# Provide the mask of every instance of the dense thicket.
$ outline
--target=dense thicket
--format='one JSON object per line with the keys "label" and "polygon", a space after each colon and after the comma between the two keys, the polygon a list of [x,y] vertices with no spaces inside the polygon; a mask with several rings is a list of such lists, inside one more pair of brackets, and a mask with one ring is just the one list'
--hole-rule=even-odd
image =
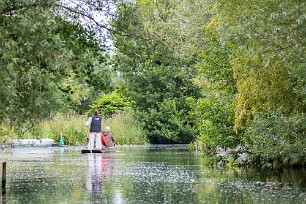
{"label": "dense thicket", "polygon": [[251,1],[242,1],[238,4],[234,1],[219,1],[217,7],[219,23],[220,21],[219,32],[223,40],[233,42],[236,46],[231,59],[233,66],[234,75],[237,81],[237,91],[235,109],[235,130],[241,133],[243,140],[258,162],[279,162],[291,165],[305,163],[305,155],[306,137],[304,124],[306,108],[305,104],[306,70],[305,55],[306,35],[305,1],[259,1],[253,0]]}
{"label": "dense thicket", "polygon": [[197,131],[194,119],[190,113],[191,109],[189,102],[189,98],[198,98],[200,95],[199,89],[192,81],[196,71],[191,67],[195,62],[194,57],[179,52],[175,47],[176,39],[169,43],[164,37],[163,29],[167,29],[163,23],[168,21],[174,13],[169,10],[173,9],[170,1],[160,5],[150,1],[142,1],[135,4],[132,3],[128,4],[124,3],[118,6],[116,11],[119,18],[113,21],[113,26],[127,35],[113,35],[116,56],[115,61],[115,68],[123,74],[121,76],[124,80],[123,90],[126,96],[130,98],[133,102],[133,107],[141,121],[145,122],[145,129],[152,142],[163,143],[184,143],[192,141],[196,135]]}

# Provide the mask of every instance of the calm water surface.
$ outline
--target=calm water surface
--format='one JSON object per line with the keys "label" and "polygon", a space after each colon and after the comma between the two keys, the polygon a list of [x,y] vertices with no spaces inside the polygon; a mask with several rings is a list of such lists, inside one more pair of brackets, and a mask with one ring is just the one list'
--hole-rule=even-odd
{"label": "calm water surface", "polygon": [[212,168],[205,166],[202,158],[197,157],[182,146],[145,146],[132,147],[120,146],[115,153],[95,154],[81,154],[82,147],[38,147],[14,148],[10,151],[6,150],[0,150],[0,161],[7,161],[7,181],[6,194],[1,193],[2,203],[40,203],[44,204],[53,203],[126,203],[182,203],[186,204],[201,203],[270,203],[284,204],[293,203],[301,204],[306,203],[306,169],[294,170],[270,171],[258,169]]}

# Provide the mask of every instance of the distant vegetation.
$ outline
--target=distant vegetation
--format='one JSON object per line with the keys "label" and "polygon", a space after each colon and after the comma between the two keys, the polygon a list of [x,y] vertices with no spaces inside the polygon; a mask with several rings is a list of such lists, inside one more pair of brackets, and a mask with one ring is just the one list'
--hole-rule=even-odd
{"label": "distant vegetation", "polygon": [[[85,127],[85,123],[88,119],[88,117],[84,115],[80,115],[73,113],[66,114],[58,114],[54,117],[48,120],[42,121],[34,126],[28,133],[29,134],[22,137],[30,136],[30,138],[50,138],[55,140],[55,142],[59,142],[61,133],[65,141],[65,144],[70,145],[87,145],[87,135],[89,132],[89,128]],[[130,144],[136,145],[137,144],[148,144],[148,140],[145,137],[142,124],[135,120],[132,113],[128,111],[123,112],[119,112],[111,117],[103,117],[102,127],[103,129],[107,126],[109,126],[115,137],[115,142],[117,145]]]}

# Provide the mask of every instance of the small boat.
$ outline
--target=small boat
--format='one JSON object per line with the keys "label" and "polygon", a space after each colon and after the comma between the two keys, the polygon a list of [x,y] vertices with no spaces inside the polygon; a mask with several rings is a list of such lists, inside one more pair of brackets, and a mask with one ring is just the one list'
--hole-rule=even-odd
{"label": "small boat", "polygon": [[21,139],[13,140],[13,147],[18,146],[50,146],[55,142],[53,141],[55,140],[51,139],[45,138],[47,139]]}
{"label": "small boat", "polygon": [[116,151],[116,147],[107,147],[109,148],[94,149],[90,150],[88,149],[84,149],[82,150],[82,154],[89,153],[101,153],[114,152]]}
{"label": "small boat", "polygon": [[54,143],[50,146],[55,147],[66,147],[68,145],[62,145],[58,143]]}

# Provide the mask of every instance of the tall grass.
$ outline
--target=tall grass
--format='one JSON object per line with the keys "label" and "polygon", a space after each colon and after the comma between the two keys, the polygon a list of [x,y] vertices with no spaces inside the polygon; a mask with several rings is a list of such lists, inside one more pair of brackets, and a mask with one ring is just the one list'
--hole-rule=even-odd
{"label": "tall grass", "polygon": [[15,126],[12,125],[9,120],[5,119],[4,119],[0,125],[0,143],[4,143],[11,142],[14,138],[16,134],[15,131]]}
{"label": "tall grass", "polygon": [[115,137],[115,140],[116,144],[120,144],[121,145],[126,144],[131,145],[129,144],[137,145],[144,144],[148,144],[149,142],[148,138],[145,135],[142,124],[136,120],[131,111],[125,111],[116,114],[109,118],[106,118],[103,123],[102,126],[104,128],[107,126],[109,126]]}
{"label": "tall grass", "polygon": [[88,117],[84,115],[78,115],[74,113],[69,113],[65,114],[58,114],[49,120],[45,120],[39,123],[34,127],[31,135],[35,138],[49,138],[54,139],[58,143],[62,134],[66,144],[71,145],[82,145],[87,143],[87,139],[86,137],[88,129],[85,125],[86,120],[87,122]]}
{"label": "tall grass", "polygon": [[[89,131],[89,127],[85,127],[85,122],[87,121],[88,117],[84,115],[80,115],[73,113],[69,113],[65,114],[58,114],[51,119],[42,121],[35,126],[31,132],[31,138],[50,138],[55,140],[55,142],[59,142],[61,135],[64,136],[65,144],[70,145],[83,145],[87,144],[87,135]],[[144,132],[141,124],[134,118],[132,113],[128,111],[124,111],[126,112],[121,112],[108,118],[103,118],[102,126],[103,130],[106,126],[109,126],[114,135],[116,144],[148,144],[148,139],[144,136]]]}

